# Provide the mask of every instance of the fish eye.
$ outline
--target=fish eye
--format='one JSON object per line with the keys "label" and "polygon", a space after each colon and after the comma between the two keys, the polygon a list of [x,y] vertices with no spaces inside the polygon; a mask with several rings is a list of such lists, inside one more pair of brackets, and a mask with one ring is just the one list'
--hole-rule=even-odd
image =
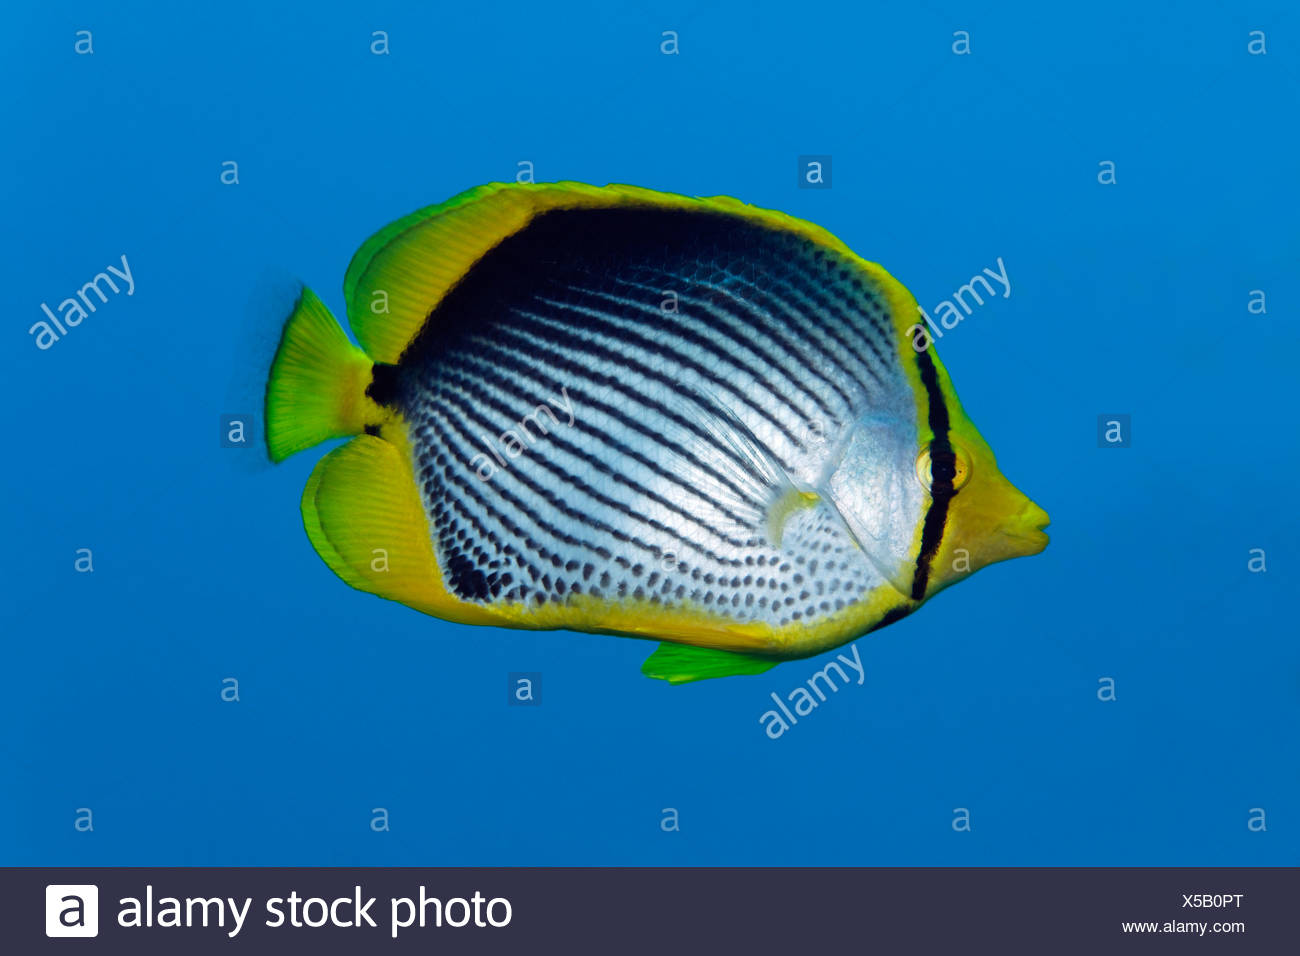
{"label": "fish eye", "polygon": [[[960,489],[969,479],[971,468],[968,456],[963,449],[955,444],[950,444],[953,471],[952,488],[954,492]],[[919,481],[926,491],[930,492],[933,482],[933,467],[931,451],[931,446],[927,446],[918,456],[916,463],[916,474]]]}

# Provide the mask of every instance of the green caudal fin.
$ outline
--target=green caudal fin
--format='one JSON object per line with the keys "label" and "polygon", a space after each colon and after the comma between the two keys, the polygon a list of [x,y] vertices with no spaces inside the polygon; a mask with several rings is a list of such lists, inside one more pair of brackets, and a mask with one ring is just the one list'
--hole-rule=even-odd
{"label": "green caudal fin", "polygon": [[292,454],[331,438],[361,434],[374,405],[365,395],[373,363],[363,351],[355,346],[319,298],[305,287],[285,324],[266,384],[265,405],[267,450],[272,461],[279,462]]}
{"label": "green caudal fin", "polygon": [[642,673],[649,677],[664,680],[674,684],[731,676],[760,674],[781,663],[777,659],[681,644],[664,642],[642,665]]}

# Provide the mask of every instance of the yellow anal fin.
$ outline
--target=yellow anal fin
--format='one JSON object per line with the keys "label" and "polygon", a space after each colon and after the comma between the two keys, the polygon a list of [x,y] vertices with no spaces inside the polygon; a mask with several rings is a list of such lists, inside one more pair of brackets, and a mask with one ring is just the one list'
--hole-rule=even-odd
{"label": "yellow anal fin", "polygon": [[301,506],[305,529],[316,550],[334,572],[351,586],[444,619],[471,624],[498,623],[487,609],[462,602],[446,590],[435,557],[427,519],[411,467],[400,447],[377,437],[362,435],[328,453],[316,466],[305,489]]}

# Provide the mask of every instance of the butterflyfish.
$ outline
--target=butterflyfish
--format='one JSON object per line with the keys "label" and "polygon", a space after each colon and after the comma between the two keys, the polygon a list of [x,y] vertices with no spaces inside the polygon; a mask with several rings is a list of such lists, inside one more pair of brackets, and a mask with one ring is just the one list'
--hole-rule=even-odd
{"label": "butterflyfish", "polygon": [[659,640],[642,672],[674,683],[767,670],[783,660],[812,656],[901,619],[938,592],[990,563],[1041,552],[1048,515],[1001,475],[991,449],[964,412],[931,342],[918,334],[917,301],[891,274],[815,224],[725,197],[693,198],[622,185],[493,183],[408,215],[374,234],[353,257],[343,282],[346,312],[356,345],[313,292],[305,287],[285,324],[265,389],[266,442],[273,462],[331,439],[350,437],[316,464],[300,502],[306,533],[321,558],[348,585],[459,624],[579,631]]}

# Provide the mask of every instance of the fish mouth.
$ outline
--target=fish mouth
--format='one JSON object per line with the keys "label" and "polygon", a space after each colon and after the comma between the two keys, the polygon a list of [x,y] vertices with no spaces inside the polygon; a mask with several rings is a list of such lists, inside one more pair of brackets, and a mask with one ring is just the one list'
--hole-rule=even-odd
{"label": "fish mouth", "polygon": [[1003,535],[1009,539],[1023,544],[1033,549],[1030,553],[1037,553],[1042,551],[1050,541],[1050,537],[1041,529],[1034,529],[1025,531],[1012,532],[1004,531]]}
{"label": "fish mouth", "polygon": [[1045,511],[1031,502],[1024,512],[1002,525],[998,530],[1002,536],[1021,545],[1025,554],[1036,554],[1045,549],[1051,538],[1044,531],[1050,524],[1050,519]]}

